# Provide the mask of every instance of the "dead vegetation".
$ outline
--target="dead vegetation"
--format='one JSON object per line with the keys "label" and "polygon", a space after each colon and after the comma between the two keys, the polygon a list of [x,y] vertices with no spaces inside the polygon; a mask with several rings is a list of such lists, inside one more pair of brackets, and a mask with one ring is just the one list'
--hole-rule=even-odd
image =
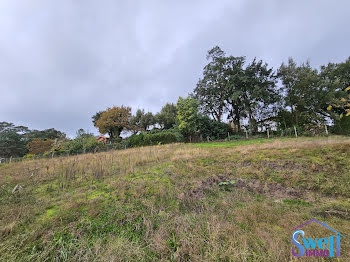
{"label": "dead vegetation", "polygon": [[[350,205],[350,140],[342,137],[328,138],[270,140],[266,143],[232,146],[212,147],[178,144],[148,147],[51,159],[29,160],[0,166],[0,235],[2,239],[0,246],[0,261],[74,261],[85,260],[108,261],[291,261],[290,228],[313,218],[326,222],[345,235],[350,235],[349,215]],[[350,243],[345,238],[342,244],[342,258],[349,257]]]}

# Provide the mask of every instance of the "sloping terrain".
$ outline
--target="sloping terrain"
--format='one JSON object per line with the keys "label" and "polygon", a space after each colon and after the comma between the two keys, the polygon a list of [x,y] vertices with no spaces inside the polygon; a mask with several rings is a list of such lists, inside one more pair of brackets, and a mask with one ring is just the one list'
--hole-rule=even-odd
{"label": "sloping terrain", "polygon": [[29,160],[18,163],[0,165],[0,261],[220,261],[290,261],[295,259],[291,254],[291,233],[293,228],[313,218],[324,222],[346,236],[341,242],[341,255],[345,262],[350,256],[350,139],[338,137],[324,138],[308,138],[200,144],[178,144],[147,147],[101,153],[40,160]]}

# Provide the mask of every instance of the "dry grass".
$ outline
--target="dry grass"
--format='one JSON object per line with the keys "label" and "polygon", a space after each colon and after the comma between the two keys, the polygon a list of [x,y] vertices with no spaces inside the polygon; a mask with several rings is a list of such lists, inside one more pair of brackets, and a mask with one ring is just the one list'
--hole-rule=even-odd
{"label": "dry grass", "polygon": [[[51,159],[29,160],[0,166],[0,245],[0,261],[217,261],[294,261],[290,251],[292,246],[290,236],[292,228],[312,218],[324,221],[346,236],[350,236],[350,139],[339,137],[325,138],[308,138],[273,140],[247,144],[222,143],[211,146],[204,144],[190,145],[178,144],[148,147]],[[350,242],[346,237],[342,242],[342,260],[350,257]],[[220,183],[234,180],[236,185],[223,187]],[[12,189],[18,184],[24,188],[12,195]]]}

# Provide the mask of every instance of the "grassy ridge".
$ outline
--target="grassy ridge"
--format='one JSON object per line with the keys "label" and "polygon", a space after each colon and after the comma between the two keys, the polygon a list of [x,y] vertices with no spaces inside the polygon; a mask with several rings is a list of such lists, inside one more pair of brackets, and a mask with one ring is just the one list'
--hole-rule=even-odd
{"label": "grassy ridge", "polygon": [[254,139],[250,140],[242,140],[223,142],[219,142],[201,143],[193,144],[193,146],[205,148],[216,147],[229,147],[246,145],[255,144],[265,143],[273,141],[274,140],[266,139]]}
{"label": "grassy ridge", "polygon": [[[346,236],[350,236],[350,140],[345,138],[320,138],[313,139],[253,140],[241,142],[214,143],[190,145],[178,144],[148,147],[46,160],[32,160],[0,166],[0,256],[0,261],[75,261],[79,260],[120,261],[291,261],[290,229],[312,218],[325,222]],[[345,238],[342,242],[342,259],[349,258],[350,242]],[[11,193],[16,184],[24,187],[17,192]]]}

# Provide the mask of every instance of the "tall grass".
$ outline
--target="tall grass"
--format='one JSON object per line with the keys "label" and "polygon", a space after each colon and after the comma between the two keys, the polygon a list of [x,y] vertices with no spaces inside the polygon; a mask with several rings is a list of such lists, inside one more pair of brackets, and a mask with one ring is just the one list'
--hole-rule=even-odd
{"label": "tall grass", "polygon": [[[291,139],[275,140],[264,143],[258,140],[244,144],[230,143],[198,145],[179,144],[145,147],[50,159],[32,160],[0,166],[0,261],[292,261],[290,235],[292,228],[312,218],[326,222],[344,235],[350,235],[350,201],[350,139],[341,137],[326,138]],[[342,243],[342,256],[345,260],[349,256],[350,244],[345,238]],[[16,192],[11,193],[16,184],[23,187]]]}

